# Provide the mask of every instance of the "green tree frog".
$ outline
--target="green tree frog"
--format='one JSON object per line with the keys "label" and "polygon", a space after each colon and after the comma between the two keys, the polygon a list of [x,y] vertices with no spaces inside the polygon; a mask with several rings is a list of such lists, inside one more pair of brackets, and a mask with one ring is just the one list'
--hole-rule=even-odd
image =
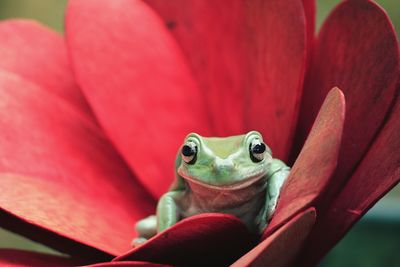
{"label": "green tree frog", "polygon": [[272,157],[271,149],[263,142],[262,135],[254,130],[244,135],[232,136],[224,138],[208,138],[192,133],[187,136],[177,156],[175,167],[176,178],[168,192],[163,195],[158,202],[156,214],[139,221],[136,225],[136,229],[139,234],[138,238],[134,239],[133,244],[136,245],[141,243],[185,218],[202,213],[214,212],[230,214],[242,220],[251,232],[260,234],[264,231],[275,210],[281,189],[291,169],[281,161]]}

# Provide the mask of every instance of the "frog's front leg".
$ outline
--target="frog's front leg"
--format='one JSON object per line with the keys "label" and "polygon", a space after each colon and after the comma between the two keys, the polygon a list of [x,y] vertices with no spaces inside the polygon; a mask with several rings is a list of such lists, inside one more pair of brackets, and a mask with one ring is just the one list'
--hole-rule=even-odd
{"label": "frog's front leg", "polygon": [[176,191],[171,191],[163,195],[160,199],[157,206],[157,232],[160,232],[170,227],[179,221],[181,216],[179,207],[177,203],[182,196],[183,192],[184,191],[178,190]]}
{"label": "frog's front leg", "polygon": [[261,213],[259,217],[259,232],[260,234],[264,231],[273,215],[277,204],[282,187],[288,176],[290,172],[290,168],[283,162],[277,159],[273,159],[273,161],[271,165],[270,170],[267,175],[269,177],[267,181],[266,201],[264,208]]}
{"label": "frog's front leg", "polygon": [[180,210],[176,201],[182,197],[183,191],[179,190],[175,191],[171,191],[163,195],[160,199],[157,206],[157,215],[152,215],[137,222],[135,226],[139,236],[132,241],[132,245],[136,246],[146,241],[150,238],[154,236],[158,233],[170,227],[180,220]]}

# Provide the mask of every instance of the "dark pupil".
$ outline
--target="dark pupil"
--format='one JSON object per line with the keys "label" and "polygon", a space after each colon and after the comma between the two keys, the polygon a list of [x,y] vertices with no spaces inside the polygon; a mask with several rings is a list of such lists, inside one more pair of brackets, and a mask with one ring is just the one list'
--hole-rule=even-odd
{"label": "dark pupil", "polygon": [[196,153],[195,148],[188,145],[184,145],[182,148],[182,154],[187,157],[193,156]]}
{"label": "dark pupil", "polygon": [[259,144],[255,144],[252,149],[252,152],[256,154],[260,154],[264,153],[266,149],[266,145],[263,143],[257,143]]}

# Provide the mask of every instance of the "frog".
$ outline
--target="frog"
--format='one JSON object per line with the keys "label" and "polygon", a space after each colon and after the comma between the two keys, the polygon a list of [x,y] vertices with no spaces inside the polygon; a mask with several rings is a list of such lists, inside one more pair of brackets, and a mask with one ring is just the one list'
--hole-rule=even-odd
{"label": "frog", "polygon": [[139,236],[132,241],[134,246],[140,245],[150,238],[174,225],[181,220],[196,215],[204,213],[221,213],[233,215],[242,221],[251,233],[261,235],[266,228],[274,213],[277,205],[281,190],[290,172],[290,167],[280,160],[272,157],[272,151],[264,141],[262,135],[256,131],[251,131],[245,134],[226,137],[204,137],[196,133],[191,133],[187,135],[177,154],[175,162],[175,179],[167,192],[159,199],[156,210],[156,215],[152,215],[137,222],[135,227]]}

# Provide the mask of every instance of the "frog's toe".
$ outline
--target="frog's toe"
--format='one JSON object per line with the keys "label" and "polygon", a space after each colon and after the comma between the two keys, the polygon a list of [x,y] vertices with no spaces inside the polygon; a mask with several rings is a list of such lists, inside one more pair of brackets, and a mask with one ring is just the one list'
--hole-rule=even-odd
{"label": "frog's toe", "polygon": [[132,246],[135,247],[140,245],[147,241],[147,238],[141,237],[136,237],[138,238],[134,238],[131,243]]}
{"label": "frog's toe", "polygon": [[143,237],[148,239],[157,234],[157,220],[155,215],[152,215],[148,217],[143,219],[138,222],[137,223],[135,227],[137,232],[138,232],[140,237]]}

